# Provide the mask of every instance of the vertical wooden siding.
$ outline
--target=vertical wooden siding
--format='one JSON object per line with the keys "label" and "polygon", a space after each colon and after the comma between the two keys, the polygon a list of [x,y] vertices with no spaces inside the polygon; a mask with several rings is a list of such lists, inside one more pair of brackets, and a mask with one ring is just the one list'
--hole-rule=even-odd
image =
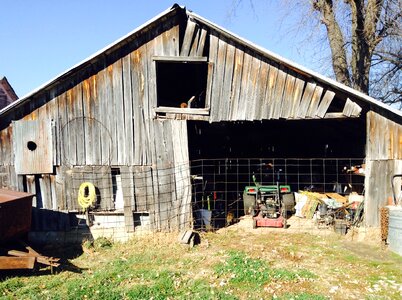
{"label": "vertical wooden siding", "polygon": [[387,204],[388,198],[392,196],[391,179],[393,175],[402,173],[402,126],[372,111],[367,113],[367,131],[366,154],[366,177],[365,181],[366,193],[365,213],[366,219],[367,226],[379,226],[379,209]]}
{"label": "vertical wooden siding", "polygon": [[[289,119],[302,118],[323,118],[334,97],[335,93],[316,84],[308,82],[296,76],[288,69],[280,67],[268,61],[259,55],[251,52],[239,45],[230,43],[214,34],[210,34],[209,60],[213,65],[212,89],[209,95],[211,104],[210,117],[210,122],[246,120],[261,120],[285,118]],[[360,111],[355,111],[351,115],[356,116]],[[349,112],[349,108],[344,111]]]}

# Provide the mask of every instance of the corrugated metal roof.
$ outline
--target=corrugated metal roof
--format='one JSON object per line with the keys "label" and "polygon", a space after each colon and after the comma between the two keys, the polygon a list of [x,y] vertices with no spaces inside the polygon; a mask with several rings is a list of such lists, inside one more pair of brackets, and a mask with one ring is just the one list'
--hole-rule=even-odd
{"label": "corrugated metal roof", "polygon": [[398,110],[375,99],[365,94],[311,70],[268,50],[253,43],[243,38],[188,10],[185,7],[175,4],[166,10],[113,43],[105,47],[89,57],[52,79],[42,85],[1,110],[0,111],[0,116],[25,102],[34,95],[56,83],[64,77],[68,76],[78,69],[100,56],[111,50],[115,47],[126,42],[126,40],[138,33],[167,15],[169,13],[176,10],[183,10],[190,17],[224,35],[231,39],[233,39],[247,47],[274,61],[286,66],[290,67],[297,72],[303,75],[308,75],[323,83],[327,84],[333,88],[337,89],[346,93],[352,95],[361,100],[377,107],[393,113],[402,118],[402,111]]}

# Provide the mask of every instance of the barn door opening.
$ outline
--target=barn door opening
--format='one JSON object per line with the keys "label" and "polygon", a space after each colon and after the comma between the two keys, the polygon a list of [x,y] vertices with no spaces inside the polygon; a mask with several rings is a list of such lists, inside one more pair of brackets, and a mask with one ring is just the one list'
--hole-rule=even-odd
{"label": "barn door opening", "polygon": [[[364,187],[364,176],[351,172],[351,166],[364,166],[365,136],[365,123],[357,120],[319,120],[297,121],[230,122],[212,123],[193,121],[188,123],[189,141],[189,149],[193,182],[193,209],[197,211],[210,210],[212,215],[211,219],[213,228],[228,225],[245,213],[244,208],[243,194],[247,186],[254,186],[253,174],[260,185],[274,185],[278,182],[285,185],[289,185],[292,191],[307,190],[314,190],[318,192],[338,192],[343,196],[353,191],[359,194],[363,193]],[[199,218],[204,218],[198,213]]]}

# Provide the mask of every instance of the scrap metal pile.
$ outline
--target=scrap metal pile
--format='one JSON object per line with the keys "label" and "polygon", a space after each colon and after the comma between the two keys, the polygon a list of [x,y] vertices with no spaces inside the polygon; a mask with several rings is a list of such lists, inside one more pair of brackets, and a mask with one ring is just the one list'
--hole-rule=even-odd
{"label": "scrap metal pile", "polygon": [[296,203],[295,209],[296,211],[295,215],[298,217],[313,219],[318,228],[324,228],[333,227],[335,231],[344,234],[346,234],[347,229],[353,226],[359,227],[363,220],[364,197],[355,193],[352,193],[346,196],[343,196],[337,193],[324,193],[301,191],[303,192],[295,193]]}

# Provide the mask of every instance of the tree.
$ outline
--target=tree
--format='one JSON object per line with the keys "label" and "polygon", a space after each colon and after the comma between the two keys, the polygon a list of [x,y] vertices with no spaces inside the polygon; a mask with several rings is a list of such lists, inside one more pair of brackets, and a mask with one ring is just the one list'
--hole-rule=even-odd
{"label": "tree", "polygon": [[[400,0],[344,0],[343,4],[346,9],[342,9],[341,4],[335,5],[341,1],[325,0],[311,0],[312,7],[319,17],[321,22],[326,28],[327,36],[331,52],[333,70],[337,81],[354,88],[366,94],[371,94],[384,102],[392,104],[402,102],[401,89],[402,42],[401,27],[401,12],[402,6]],[[349,16],[346,24],[340,24],[336,14],[341,12],[345,13]]]}
{"label": "tree", "polygon": [[332,67],[336,80],[382,101],[389,104],[394,104],[402,108],[402,16],[402,0],[299,0],[296,5],[310,8],[311,12],[307,17],[312,17],[325,27],[326,37],[331,54]]}

